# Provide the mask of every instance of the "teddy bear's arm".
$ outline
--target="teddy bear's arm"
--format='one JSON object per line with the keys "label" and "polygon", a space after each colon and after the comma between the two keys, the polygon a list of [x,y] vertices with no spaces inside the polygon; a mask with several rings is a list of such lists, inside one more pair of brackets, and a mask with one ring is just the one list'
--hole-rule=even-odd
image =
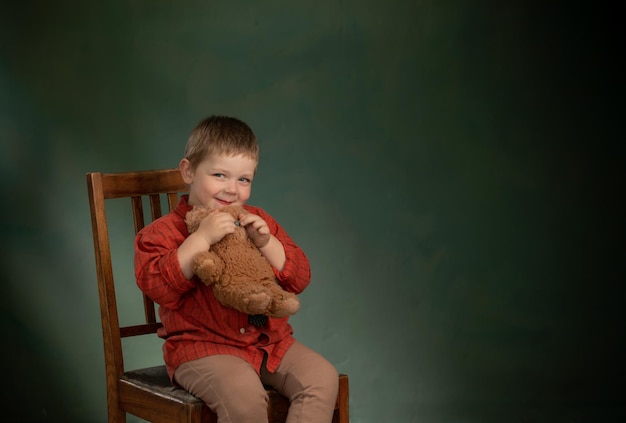
{"label": "teddy bear's arm", "polygon": [[193,259],[194,266],[193,269],[194,274],[198,276],[201,281],[206,285],[210,285],[218,281],[221,277],[224,271],[225,265],[222,259],[220,259],[217,255],[210,251],[203,251],[195,255]]}

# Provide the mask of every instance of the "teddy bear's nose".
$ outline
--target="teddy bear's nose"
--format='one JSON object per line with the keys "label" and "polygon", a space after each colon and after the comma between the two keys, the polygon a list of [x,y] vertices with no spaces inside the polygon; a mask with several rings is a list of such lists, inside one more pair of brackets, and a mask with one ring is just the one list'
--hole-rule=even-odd
{"label": "teddy bear's nose", "polygon": [[234,223],[236,226],[241,226],[240,222],[239,220],[235,220]]}

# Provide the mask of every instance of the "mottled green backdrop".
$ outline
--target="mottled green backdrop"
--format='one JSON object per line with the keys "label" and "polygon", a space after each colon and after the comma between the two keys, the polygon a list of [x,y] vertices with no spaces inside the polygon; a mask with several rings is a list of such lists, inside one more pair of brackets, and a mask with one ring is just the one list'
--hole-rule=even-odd
{"label": "mottled green backdrop", "polygon": [[[191,127],[208,114],[232,114],[250,123],[261,142],[262,158],[251,201],[276,217],[310,256],[314,278],[293,321],[297,338],[325,354],[351,381],[351,422],[360,423],[614,422],[625,418],[624,311],[626,252],[624,245],[624,58],[625,2],[439,1],[162,1],[158,0],[3,2],[0,13],[0,97],[1,265],[0,332],[2,339],[2,422],[106,422],[102,344],[85,173],[176,167]],[[130,285],[119,295],[124,318],[131,315],[132,262],[131,237],[113,244],[121,265],[118,275]],[[160,341],[148,340],[132,347],[129,365],[161,363]]]}

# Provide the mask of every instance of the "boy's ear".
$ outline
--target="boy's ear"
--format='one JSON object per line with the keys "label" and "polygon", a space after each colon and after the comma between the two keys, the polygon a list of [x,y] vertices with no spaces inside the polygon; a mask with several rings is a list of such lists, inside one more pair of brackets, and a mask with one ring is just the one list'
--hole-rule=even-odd
{"label": "boy's ear", "polygon": [[184,158],[180,161],[179,165],[179,169],[183,180],[186,184],[190,184],[192,182],[193,178],[193,170],[191,164],[188,159]]}

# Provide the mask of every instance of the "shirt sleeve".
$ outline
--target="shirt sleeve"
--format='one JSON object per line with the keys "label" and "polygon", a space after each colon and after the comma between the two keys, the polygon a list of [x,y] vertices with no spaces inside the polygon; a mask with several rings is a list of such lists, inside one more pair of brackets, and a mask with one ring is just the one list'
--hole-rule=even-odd
{"label": "shirt sleeve", "polygon": [[183,274],[179,264],[177,250],[184,240],[185,235],[180,232],[172,220],[172,214],[154,222],[139,232],[135,239],[135,275],[137,284],[142,291],[156,303],[171,309],[177,309],[180,305],[182,295],[195,288],[196,284],[191,280],[187,280]]}

